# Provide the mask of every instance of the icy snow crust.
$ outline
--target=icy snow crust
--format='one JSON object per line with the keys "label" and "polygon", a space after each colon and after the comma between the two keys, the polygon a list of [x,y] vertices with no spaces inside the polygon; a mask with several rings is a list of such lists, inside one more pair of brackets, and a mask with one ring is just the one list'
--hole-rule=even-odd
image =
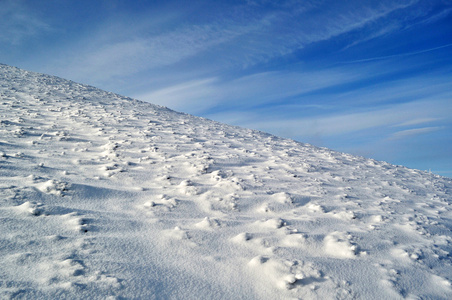
{"label": "icy snow crust", "polygon": [[315,147],[251,130],[229,126],[138,101],[58,78],[0,65],[0,299],[39,299],[331,299],[452,299],[451,235],[451,180],[428,173]]}

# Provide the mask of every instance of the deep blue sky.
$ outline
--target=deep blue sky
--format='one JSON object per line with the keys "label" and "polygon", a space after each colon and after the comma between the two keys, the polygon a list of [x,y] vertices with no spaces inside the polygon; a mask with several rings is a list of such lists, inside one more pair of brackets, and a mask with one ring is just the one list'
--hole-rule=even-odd
{"label": "deep blue sky", "polygon": [[55,75],[189,113],[232,124],[265,131],[304,142],[433,172],[452,177],[452,0],[304,1],[120,1],[46,0],[40,1],[0,0],[0,62],[34,71]]}

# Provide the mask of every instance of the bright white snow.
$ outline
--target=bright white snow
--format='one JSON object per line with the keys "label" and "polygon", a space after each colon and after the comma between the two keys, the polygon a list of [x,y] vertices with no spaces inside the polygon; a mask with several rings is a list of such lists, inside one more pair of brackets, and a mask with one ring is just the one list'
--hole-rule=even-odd
{"label": "bright white snow", "polygon": [[315,147],[251,130],[229,126],[138,101],[58,78],[0,65],[0,298],[54,299],[61,298],[94,299],[295,299],[452,299],[452,264],[451,180],[428,173]]}

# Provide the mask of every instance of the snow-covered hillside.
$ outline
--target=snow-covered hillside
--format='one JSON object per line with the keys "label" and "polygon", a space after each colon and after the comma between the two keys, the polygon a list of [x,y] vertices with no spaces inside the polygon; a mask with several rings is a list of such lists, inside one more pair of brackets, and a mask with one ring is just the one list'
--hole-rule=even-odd
{"label": "snow-covered hillside", "polygon": [[25,299],[397,299],[452,299],[452,293],[452,212],[451,180],[432,174],[311,146],[256,131],[229,126],[138,101],[58,78],[0,65],[0,298]]}

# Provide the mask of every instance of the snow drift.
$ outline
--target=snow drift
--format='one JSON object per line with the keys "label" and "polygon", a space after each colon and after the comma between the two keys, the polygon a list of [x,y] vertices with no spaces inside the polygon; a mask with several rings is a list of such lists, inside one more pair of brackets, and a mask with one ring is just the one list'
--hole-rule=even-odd
{"label": "snow drift", "polygon": [[226,125],[163,108],[58,78],[0,65],[0,298],[54,299],[58,298],[119,299],[424,299],[452,299],[451,234],[451,180],[429,173],[324,149],[255,131]]}

